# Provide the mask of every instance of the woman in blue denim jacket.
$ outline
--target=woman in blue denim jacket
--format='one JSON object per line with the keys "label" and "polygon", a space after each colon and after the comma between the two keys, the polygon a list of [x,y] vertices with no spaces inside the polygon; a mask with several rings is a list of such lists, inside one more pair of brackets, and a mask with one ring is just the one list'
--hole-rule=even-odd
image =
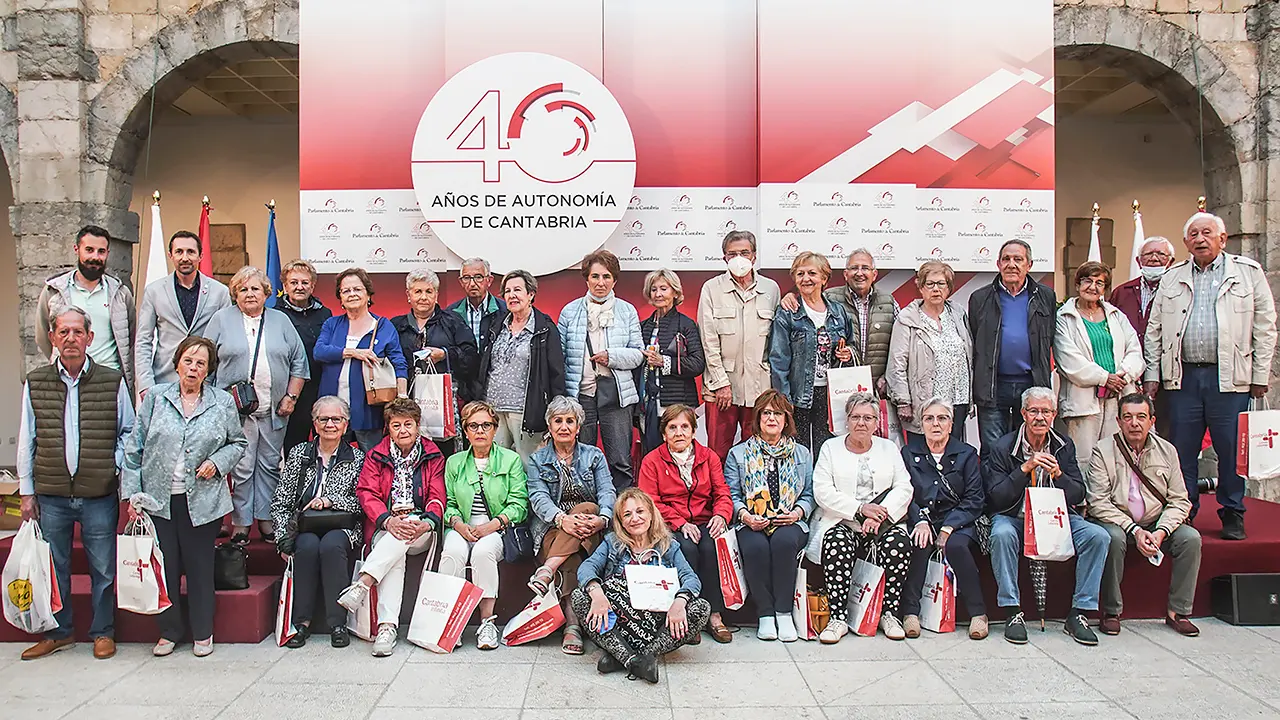
{"label": "woman in blue denim jacket", "polygon": [[[578,570],[579,589],[572,594],[572,604],[578,616],[586,619],[586,634],[606,652],[597,663],[598,672],[605,674],[625,669],[634,677],[640,677],[652,683],[658,683],[657,657],[672,651],[698,636],[711,614],[711,605],[699,596],[701,582],[686,560],[650,497],[638,488],[628,488],[619,495],[612,518],[612,532]],[[676,569],[680,586],[667,612],[634,609],[632,605],[625,572],[627,565],[655,565]]]}
{"label": "woman in blue denim jacket", "polygon": [[529,587],[542,596],[554,582],[565,609],[566,622],[561,649],[565,654],[580,655],[584,652],[580,623],[568,598],[577,585],[577,571],[581,562],[595,550],[612,516],[616,493],[605,456],[597,447],[578,442],[577,437],[585,411],[575,399],[559,395],[548,404],[546,422],[552,441],[533,453],[525,465],[534,549],[542,564],[530,579]]}
{"label": "woman in blue denim jacket", "polygon": [[831,274],[831,266],[824,255],[808,251],[798,253],[790,268],[800,299],[800,307],[793,312],[780,305],[773,319],[769,348],[772,387],[782,393],[795,407],[796,440],[816,454],[824,442],[832,436],[828,423],[827,370],[836,363],[851,363],[854,359],[851,345],[847,344],[850,337],[850,323],[844,308],[838,303],[827,303],[822,294]]}

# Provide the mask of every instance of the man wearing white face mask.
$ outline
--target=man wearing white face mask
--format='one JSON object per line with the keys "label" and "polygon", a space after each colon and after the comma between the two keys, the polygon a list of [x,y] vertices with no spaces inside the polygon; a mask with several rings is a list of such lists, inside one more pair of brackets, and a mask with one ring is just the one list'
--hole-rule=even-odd
{"label": "man wearing white face mask", "polygon": [[[1174,261],[1175,247],[1166,237],[1153,236],[1148,238],[1136,249],[1140,275],[1116,287],[1111,293],[1110,303],[1118,308],[1129,320],[1137,334],[1140,344],[1145,350],[1145,335],[1153,301],[1161,279]],[[1156,430],[1161,437],[1168,439],[1170,430],[1167,403],[1157,396],[1155,400]]]}
{"label": "man wearing white face mask", "polygon": [[729,271],[706,282],[701,291],[698,310],[698,320],[706,362],[703,378],[703,397],[706,402],[708,446],[723,460],[734,443],[735,434],[741,429],[743,439],[751,435],[752,409],[757,396],[771,386],[766,347],[772,321],[781,295],[776,282],[755,272],[756,238],[750,231],[734,231],[727,234],[722,242],[722,251]]}

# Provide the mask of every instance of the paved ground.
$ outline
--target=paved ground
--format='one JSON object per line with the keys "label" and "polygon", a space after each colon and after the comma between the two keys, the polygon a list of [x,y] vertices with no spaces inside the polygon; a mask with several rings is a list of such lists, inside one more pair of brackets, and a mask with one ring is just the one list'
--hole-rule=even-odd
{"label": "paved ground", "polygon": [[471,643],[451,656],[440,656],[402,643],[393,657],[377,660],[359,640],[343,652],[330,648],[325,637],[295,652],[266,643],[255,646],[220,645],[210,658],[194,659],[186,645],[169,658],[151,658],[148,646],[126,645],[112,661],[95,661],[87,644],[36,662],[19,662],[20,645],[0,644],[0,701],[6,718],[178,719],[385,718],[392,720],[612,720],[782,720],[934,718],[1068,719],[1280,717],[1280,627],[1247,629],[1203,619],[1200,639],[1183,639],[1156,622],[1128,622],[1122,635],[1091,649],[1076,645],[1053,623],[1044,635],[1032,629],[1030,646],[1014,647],[996,636],[976,643],[957,633],[904,642],[848,637],[838,645],[762,643],[746,629],[727,647],[710,641],[667,657],[658,686],[594,673],[594,657],[566,658],[552,645],[477,651]]}

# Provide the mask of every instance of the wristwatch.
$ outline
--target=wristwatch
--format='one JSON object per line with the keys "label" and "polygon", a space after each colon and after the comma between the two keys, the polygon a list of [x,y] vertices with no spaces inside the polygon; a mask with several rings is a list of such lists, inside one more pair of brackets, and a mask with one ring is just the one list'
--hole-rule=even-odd
{"label": "wristwatch", "polygon": [[299,396],[296,394],[290,393],[286,393],[285,397],[286,397],[296,402],[298,400]]}

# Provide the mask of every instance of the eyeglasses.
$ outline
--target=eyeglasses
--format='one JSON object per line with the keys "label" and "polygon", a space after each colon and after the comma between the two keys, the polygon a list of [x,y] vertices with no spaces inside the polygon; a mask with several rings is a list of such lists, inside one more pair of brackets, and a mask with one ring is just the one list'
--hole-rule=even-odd
{"label": "eyeglasses", "polygon": [[940,281],[928,281],[923,284],[923,287],[927,289],[945,289],[949,284],[944,280]]}
{"label": "eyeglasses", "polygon": [[1141,254],[1139,257],[1145,259],[1169,259],[1173,257],[1171,254],[1161,251],[1149,251]]}
{"label": "eyeglasses", "polygon": [[344,417],[317,417],[315,420],[316,424],[321,425],[339,425],[348,419]]}
{"label": "eyeglasses", "polygon": [[1031,408],[1024,408],[1023,412],[1030,416],[1037,417],[1048,417],[1052,416],[1057,412],[1053,409]]}
{"label": "eyeglasses", "polygon": [[763,419],[770,417],[782,419],[786,416],[784,412],[772,409],[767,409],[760,412]]}
{"label": "eyeglasses", "polygon": [[486,432],[491,430],[495,430],[499,426],[494,422],[483,422],[479,423],[468,423],[464,424],[464,429],[471,432]]}
{"label": "eyeglasses", "polygon": [[874,415],[848,415],[848,421],[853,424],[865,425],[875,423],[878,418]]}
{"label": "eyeglasses", "polygon": [[1080,280],[1079,286],[1082,287],[1089,287],[1106,288],[1106,280],[1102,278],[1088,278]]}
{"label": "eyeglasses", "polygon": [[464,283],[479,283],[490,276],[487,275],[460,275],[460,281]]}
{"label": "eyeglasses", "polygon": [[940,424],[952,419],[948,416],[944,415],[926,415],[922,417],[922,423],[929,424]]}

